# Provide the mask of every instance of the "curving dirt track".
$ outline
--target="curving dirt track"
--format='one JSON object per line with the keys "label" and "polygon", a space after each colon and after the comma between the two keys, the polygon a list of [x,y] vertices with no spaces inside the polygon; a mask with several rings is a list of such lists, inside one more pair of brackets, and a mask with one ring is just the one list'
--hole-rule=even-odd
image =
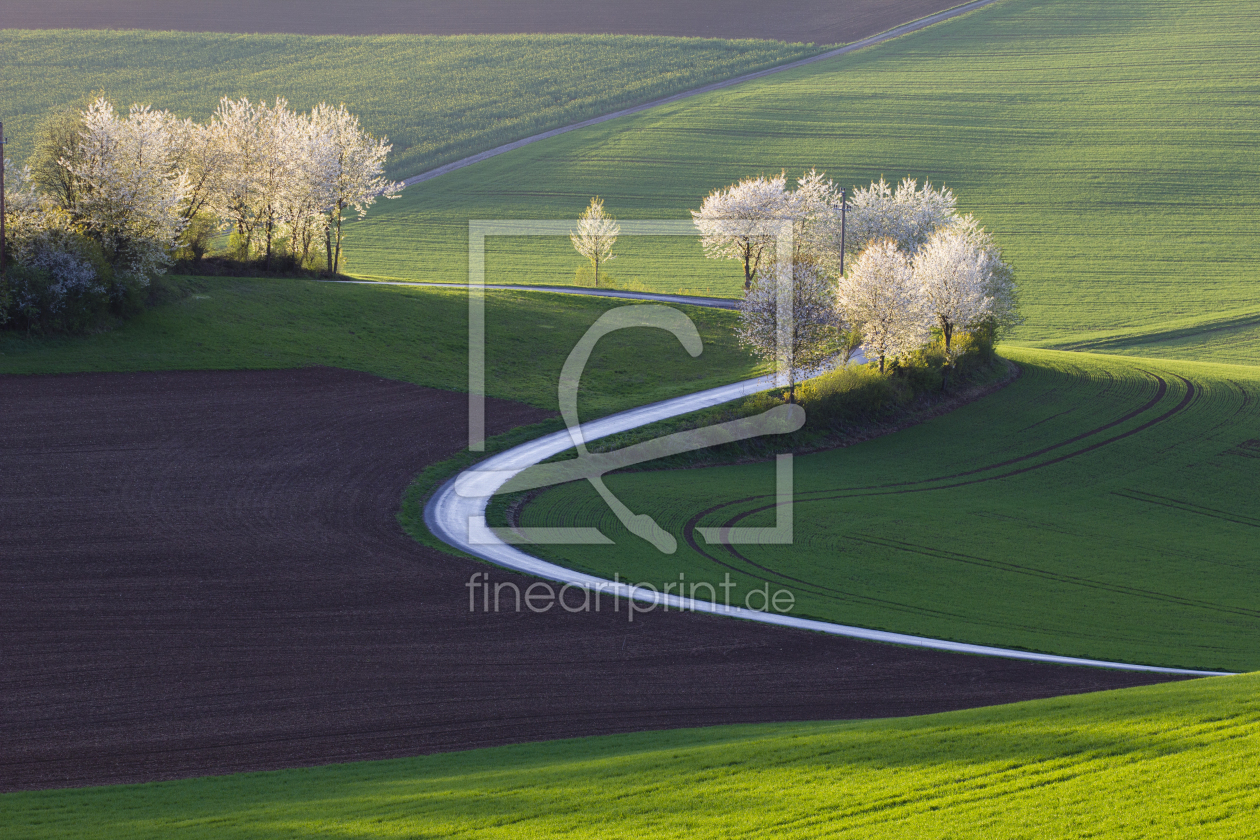
{"label": "curving dirt track", "polygon": [[[297,370],[0,377],[0,680],[0,791],[139,781],[408,755],[558,737],[722,723],[905,715],[1161,681],[1167,676],[1063,667],[907,649],[703,616],[653,613],[628,624],[622,614],[469,613],[466,583],[477,570],[505,582],[511,574],[423,548],[404,535],[394,517],[402,491],[419,469],[460,449],[466,429],[466,397],[326,367]],[[538,409],[491,401],[490,432],[542,418]]]}
{"label": "curving dirt track", "polygon": [[681,3],[670,0],[545,0],[536,3],[519,0],[358,0],[352,3],[312,0],[205,0],[194,4],[155,0],[3,0],[3,28],[42,29],[54,28],[123,29],[358,35],[377,34],[431,34],[600,33],[766,39],[827,44],[851,42],[959,4],[960,0],[780,0],[771,15],[761,0],[724,0],[718,3]]}

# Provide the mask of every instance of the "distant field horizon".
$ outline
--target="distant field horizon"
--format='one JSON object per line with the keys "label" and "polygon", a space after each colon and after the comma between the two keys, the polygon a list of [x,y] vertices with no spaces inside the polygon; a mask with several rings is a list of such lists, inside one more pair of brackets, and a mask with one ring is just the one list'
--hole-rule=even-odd
{"label": "distant field horizon", "polygon": [[672,3],[665,0],[549,0],[543,4],[494,0],[362,0],[353,4],[325,0],[304,3],[301,16],[293,15],[293,4],[274,0],[208,0],[194,5],[174,4],[160,0],[17,0],[6,4],[3,29],[139,29],[155,31],[353,35],[415,34],[608,34],[663,35],[733,39],[751,38],[824,44],[848,43],[960,4],[957,0],[806,0],[776,5],[778,15],[769,20],[758,0],[732,0],[722,3]]}

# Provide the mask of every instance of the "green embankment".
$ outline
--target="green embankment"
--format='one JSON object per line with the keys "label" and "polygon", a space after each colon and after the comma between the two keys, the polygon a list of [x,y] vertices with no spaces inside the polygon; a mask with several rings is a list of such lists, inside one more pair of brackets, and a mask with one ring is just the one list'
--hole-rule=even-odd
{"label": "green embankment", "polygon": [[[468,384],[468,306],[463,290],[326,283],[304,280],[277,280],[198,278],[172,281],[192,294],[149,310],[115,330],[85,337],[28,337],[0,332],[0,374],[194,369],[281,368],[320,364],[352,369],[432,387],[466,391]],[[622,330],[600,341],[582,379],[580,408],[586,418],[745,378],[754,374],[758,365],[736,345],[732,334],[733,312],[686,307],[704,341],[704,352],[693,360],[671,335],[655,329]],[[587,328],[606,311],[628,302],[566,295],[490,291],[486,296],[486,394],[557,410],[557,384],[564,359]]]}
{"label": "green embankment", "polygon": [[34,31],[0,30],[0,116],[13,143],[5,152],[19,162],[30,153],[39,122],[50,112],[102,90],[124,109],[136,100],[204,121],[224,96],[271,100],[283,95],[293,107],[306,110],[321,101],[344,102],[375,135],[388,135],[395,147],[388,166],[392,176],[402,177],[545,130],[818,52],[814,46],[765,41],[595,35],[393,36],[360,37],[79,30]]}
{"label": "green embankment", "polygon": [[897,720],[725,727],[560,741],[416,758],[130,786],[0,795],[0,820],[9,836],[28,838],[342,838],[460,837],[465,838],[631,838],[650,837],[901,838],[1104,838],[1216,840],[1251,838],[1260,819],[1260,792],[1253,778],[1260,754],[1260,677],[1249,674]]}
{"label": "green embankment", "polygon": [[[1122,329],[1146,334],[1180,321],[1251,315],[1251,323],[1213,331],[1209,340],[1169,338],[1171,351],[1239,363],[1260,363],[1255,320],[1260,317],[1260,209],[1252,193],[1260,174],[1254,139],[1260,131],[1260,77],[1254,72],[1260,3],[1253,0],[1095,2],[1091,0],[1007,0],[964,17],[868,50],[559,137],[414,188],[349,233],[350,269],[365,276],[458,281],[465,270],[467,220],[490,218],[575,218],[592,194],[600,196],[618,218],[686,218],[707,192],[750,174],[819,167],[845,185],[908,174],[948,185],[960,195],[960,206],[993,230],[1018,272],[1028,324],[1015,335],[1019,342],[1052,342],[1070,334],[1081,343]],[[695,242],[636,242],[623,238],[610,271],[629,287],[736,295],[741,278],[737,265],[704,262]],[[503,258],[490,266],[491,280],[570,283],[580,262],[565,239],[502,244]],[[1162,354],[1160,343],[1113,344],[1105,352]]]}
{"label": "green embankment", "polygon": [[[613,475],[607,486],[635,512],[649,514],[680,540],[677,554],[665,555],[626,531],[585,481],[548,489],[524,508],[521,525],[596,525],[616,546],[536,546],[537,553],[564,565],[659,586],[685,575],[688,582],[717,584],[730,572],[737,604],[764,582],[795,594],[793,614],[888,630],[1060,654],[1174,666],[1245,671],[1260,664],[1260,368],[1007,348],[1024,373],[1018,381],[981,401],[885,438],[795,458],[794,543],[786,546],[740,546],[737,553],[706,545],[688,526],[773,525],[774,463]],[[705,553],[687,545],[690,534]]]}

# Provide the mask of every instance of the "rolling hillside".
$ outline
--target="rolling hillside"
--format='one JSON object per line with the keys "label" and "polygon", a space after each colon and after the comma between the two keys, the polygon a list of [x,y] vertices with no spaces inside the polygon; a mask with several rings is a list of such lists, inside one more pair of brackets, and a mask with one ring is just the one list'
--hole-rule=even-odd
{"label": "rolling hillside", "polygon": [[[1260,173],[1253,140],[1260,129],[1260,83],[1253,72],[1260,3],[1250,0],[1186,4],[1169,0],[1100,4],[1084,0],[1008,0],[975,13],[858,53],[559,137],[414,188],[349,233],[350,269],[364,276],[453,281],[465,278],[467,220],[495,218],[575,218],[591,195],[601,195],[610,213],[623,218],[685,218],[707,192],[749,174],[821,168],[845,185],[908,174],[948,185],[997,237],[1018,272],[1027,324],[1013,337],[1016,342],[1053,344],[1069,338],[1077,346],[1150,355],[1171,353],[1247,364],[1260,362],[1257,236],[1260,214],[1250,192]],[[694,243],[624,241],[611,272],[629,287],[735,296],[741,275],[735,265],[705,262]],[[564,239],[508,247],[489,278],[505,282],[571,282],[580,261]],[[1184,328],[1177,335],[1140,339],[1176,325]],[[1211,341],[1193,339],[1210,328]],[[1129,343],[1111,340],[1119,330]]]}

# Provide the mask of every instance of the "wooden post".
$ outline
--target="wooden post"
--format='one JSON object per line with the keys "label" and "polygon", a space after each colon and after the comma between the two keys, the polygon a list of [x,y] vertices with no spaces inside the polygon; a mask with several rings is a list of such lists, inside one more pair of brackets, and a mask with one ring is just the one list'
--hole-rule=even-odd
{"label": "wooden post", "polygon": [[3,123],[0,121],[0,277],[3,277],[5,269],[6,246],[5,229],[5,215],[6,211],[4,175],[4,146]]}

